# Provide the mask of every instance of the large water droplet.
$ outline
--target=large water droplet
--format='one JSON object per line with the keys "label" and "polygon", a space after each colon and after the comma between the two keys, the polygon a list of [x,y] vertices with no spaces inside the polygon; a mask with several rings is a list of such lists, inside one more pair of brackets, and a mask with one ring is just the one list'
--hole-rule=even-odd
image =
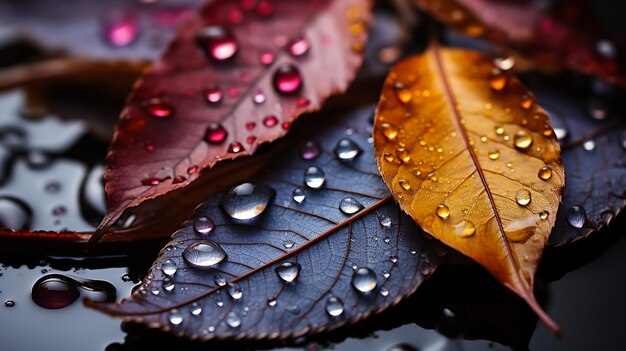
{"label": "large water droplet", "polygon": [[184,250],[182,255],[185,262],[194,267],[201,268],[207,268],[222,262],[227,256],[225,252],[220,245],[214,242],[206,240],[201,240],[190,245]]}
{"label": "large water droplet", "polygon": [[300,153],[301,157],[305,160],[312,160],[318,157],[321,153],[321,147],[316,143],[312,141],[307,141],[300,149]]}
{"label": "large water droplet", "polygon": [[352,197],[346,197],[340,201],[339,208],[341,212],[347,215],[351,215],[356,213],[363,209],[365,207],[358,200]]}
{"label": "large water droplet", "polygon": [[222,276],[218,274],[214,276],[214,283],[218,286],[224,286],[227,284],[226,279]]}
{"label": "large water droplet", "polygon": [[280,93],[285,94],[291,94],[295,93],[299,91],[303,84],[302,77],[299,70],[294,66],[290,64],[283,64],[276,70],[273,76],[273,85],[276,90]]}
{"label": "large water droplet", "polygon": [[178,311],[174,310],[170,313],[170,314],[168,318],[169,322],[173,327],[177,327],[181,325],[183,322],[183,317]]}
{"label": "large water droplet", "polygon": [[398,133],[398,129],[390,124],[386,122],[381,124],[381,130],[385,138],[389,141],[394,141],[397,137]]}
{"label": "large water droplet", "polygon": [[296,243],[292,240],[286,240],[283,242],[283,246],[287,249],[288,249],[292,248],[295,244]]}
{"label": "large water droplet", "polygon": [[234,300],[238,300],[242,298],[243,294],[243,290],[239,285],[235,284],[228,284],[226,289],[230,297]]}
{"label": "large water droplet", "polygon": [[227,138],[228,132],[223,128],[221,124],[213,123],[207,127],[205,132],[205,136],[204,140],[211,144],[217,144],[221,143]]}
{"label": "large water droplet", "polygon": [[326,304],[326,312],[332,317],[337,317],[344,313],[344,304],[342,300],[341,299],[334,296],[332,296],[327,299]]}
{"label": "large water droplet", "polygon": [[582,228],[587,220],[587,215],[585,210],[582,206],[574,205],[568,210],[566,217],[567,222],[573,227],[578,228]]}
{"label": "large water droplet", "polygon": [[254,182],[245,182],[232,188],[225,193],[221,202],[221,207],[228,216],[233,219],[243,221],[252,220],[260,216],[266,209],[275,195],[275,191],[267,186]]}
{"label": "large water droplet", "polygon": [[305,38],[302,36],[297,36],[288,43],[288,49],[290,54],[295,57],[301,56],[307,53],[310,47],[309,41]]}
{"label": "large water droplet", "polygon": [[389,216],[385,215],[380,215],[379,218],[379,222],[382,227],[386,228],[390,228],[392,223],[391,219]]}
{"label": "large water droplet", "polygon": [[527,206],[531,201],[531,193],[526,189],[520,189],[516,194],[516,202],[521,206]]}
{"label": "large water droplet", "polygon": [[304,201],[306,197],[305,193],[302,189],[298,188],[295,188],[293,191],[292,196],[293,200],[297,203],[299,204],[303,202]]}
{"label": "large water droplet", "polygon": [[238,328],[241,324],[241,319],[238,314],[237,314],[234,312],[229,312],[226,317],[226,323],[229,327],[234,328]]}
{"label": "large water droplet", "polygon": [[315,166],[311,166],[306,169],[304,173],[304,181],[306,185],[310,188],[314,189],[318,189],[322,187],[325,182],[326,178],[324,173],[321,168]]}
{"label": "large water droplet", "polygon": [[547,180],[551,178],[552,174],[552,170],[551,168],[547,166],[542,166],[538,172],[538,177],[543,180]]}
{"label": "large water droplet", "polygon": [[362,153],[362,149],[353,141],[349,139],[345,138],[340,140],[339,140],[334,150],[335,155],[340,159],[349,161],[352,160]]}
{"label": "large water droplet", "polygon": [[202,216],[195,219],[193,225],[194,230],[199,234],[205,235],[209,233],[215,228],[215,224],[211,218],[204,216]]}
{"label": "large water droplet", "polygon": [[533,140],[531,136],[525,131],[524,130],[520,130],[515,134],[514,139],[514,146],[520,149],[527,149],[532,144]]}
{"label": "large water droplet", "polygon": [[440,204],[437,208],[436,211],[437,216],[443,219],[445,219],[449,217],[450,213],[450,211],[448,207],[444,204]]}
{"label": "large water droplet", "polygon": [[76,284],[72,279],[64,279],[67,278],[61,275],[52,274],[41,278],[34,284],[31,295],[34,302],[41,307],[49,309],[58,309],[66,307],[70,305],[77,300],[80,294]]}
{"label": "large water droplet", "polygon": [[202,28],[197,34],[195,38],[196,44],[205,54],[209,58],[218,61],[224,61],[230,59],[235,56],[239,48],[234,36],[229,30],[224,27],[217,25],[213,25]]}
{"label": "large water droplet", "polygon": [[171,259],[166,259],[161,265],[161,270],[165,275],[169,276],[173,276],[177,271],[177,266],[175,261]]}
{"label": "large water droplet", "polygon": [[200,316],[202,313],[202,307],[196,302],[194,302],[190,307],[190,313],[194,316]]}
{"label": "large water droplet", "polygon": [[368,293],[375,289],[377,285],[377,277],[375,272],[369,268],[365,267],[360,267],[353,272],[352,281],[351,281],[354,288],[363,293]]}
{"label": "large water droplet", "polygon": [[282,262],[275,270],[275,271],[279,278],[285,282],[293,282],[297,278],[301,268],[298,263],[288,262]]}

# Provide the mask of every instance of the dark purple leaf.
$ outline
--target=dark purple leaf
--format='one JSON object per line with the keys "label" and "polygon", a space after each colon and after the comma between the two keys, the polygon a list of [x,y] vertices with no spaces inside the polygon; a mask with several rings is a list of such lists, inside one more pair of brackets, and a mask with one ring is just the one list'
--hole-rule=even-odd
{"label": "dark purple leaf", "polygon": [[[336,328],[342,325],[355,322],[389,307],[412,293],[436,267],[445,251],[435,240],[427,240],[412,220],[401,212],[390,196],[378,173],[369,138],[371,134],[371,108],[344,116],[328,116],[326,128],[307,128],[315,132],[298,138],[303,146],[289,149],[252,181],[271,190],[266,195],[246,204],[248,211],[235,211],[240,218],[263,209],[263,200],[272,200],[264,212],[252,223],[238,223],[226,214],[231,209],[224,194],[213,195],[172,238],[153,266],[143,284],[130,298],[119,304],[106,304],[87,302],[90,306],[117,317],[142,323],[191,338],[283,339]],[[202,237],[223,248],[226,258],[210,268],[194,268],[190,263],[194,259],[183,252],[203,241]],[[305,171],[314,165],[325,173],[325,183],[317,190],[315,179],[309,179],[309,188],[305,183]],[[354,288],[352,280],[358,272],[364,273],[361,290],[369,290],[371,281],[366,273],[373,274],[377,286],[369,293],[361,293]],[[280,278],[277,270],[284,263],[298,264],[301,269],[291,284],[284,281],[293,278],[294,266],[284,268],[284,279]],[[200,223],[206,228],[215,227],[205,235],[193,229],[203,217],[211,219]],[[242,289],[239,300],[233,285]],[[172,262],[177,270],[170,278],[165,273],[172,274]],[[329,315],[329,310],[340,315],[334,317]],[[333,303],[332,296],[342,301]],[[197,317],[192,314],[201,310]]]}

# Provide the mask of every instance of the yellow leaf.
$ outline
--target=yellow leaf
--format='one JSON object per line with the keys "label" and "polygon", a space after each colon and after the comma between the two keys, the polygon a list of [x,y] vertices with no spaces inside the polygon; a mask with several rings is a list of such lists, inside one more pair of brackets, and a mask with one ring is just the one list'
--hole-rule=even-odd
{"label": "yellow leaf", "polygon": [[434,45],[424,54],[412,57],[396,65],[386,80],[378,106],[374,130],[374,142],[377,161],[384,180],[403,210],[413,217],[425,231],[479,263],[501,282],[525,300],[555,333],[559,328],[538,306],[533,293],[534,275],[555,220],[564,181],[564,172],[558,143],[547,115],[530,92],[515,78],[498,71],[491,61],[477,52],[457,49],[444,49]]}

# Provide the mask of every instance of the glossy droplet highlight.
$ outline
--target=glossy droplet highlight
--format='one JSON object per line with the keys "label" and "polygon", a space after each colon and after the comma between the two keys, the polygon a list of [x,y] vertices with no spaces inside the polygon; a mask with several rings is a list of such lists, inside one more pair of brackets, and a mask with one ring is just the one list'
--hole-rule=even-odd
{"label": "glossy droplet highlight", "polygon": [[235,284],[228,284],[226,290],[230,297],[234,300],[238,300],[242,298],[243,296],[243,290],[239,285]]}
{"label": "glossy droplet highlight", "polygon": [[500,151],[496,149],[489,151],[488,154],[489,159],[494,160],[495,160],[499,159],[500,155]]}
{"label": "glossy droplet highlight", "polygon": [[174,116],[174,107],[162,101],[161,99],[155,98],[156,99],[151,99],[142,105],[144,109],[150,116],[157,118],[166,118]]}
{"label": "glossy droplet highlight", "polygon": [[312,189],[318,189],[322,187],[325,182],[326,178],[324,173],[322,169],[316,166],[311,166],[306,169],[304,173],[304,181],[307,186]]}
{"label": "glossy droplet highlight", "polygon": [[297,263],[289,262],[282,262],[275,270],[277,276],[283,281],[289,283],[294,281],[298,277],[300,270],[301,266]]}
{"label": "glossy droplet highlight", "polygon": [[175,310],[173,310],[170,314],[168,318],[169,322],[173,327],[177,327],[181,325],[183,322],[183,316]]}
{"label": "glossy droplet highlight", "polygon": [[516,148],[523,149],[527,149],[532,144],[533,140],[532,137],[525,131],[521,130],[515,134],[514,139],[514,144]]}
{"label": "glossy droplet highlight", "polygon": [[588,151],[592,151],[595,149],[596,145],[594,141],[592,140],[586,140],[582,145],[584,150]]}
{"label": "glossy droplet highlight", "polygon": [[218,274],[214,276],[214,283],[218,286],[225,286],[227,282],[226,283],[226,279],[222,276]]}
{"label": "glossy droplet highlight", "polygon": [[212,219],[208,217],[204,216],[195,219],[193,225],[194,230],[199,234],[205,235],[206,234],[210,233],[215,227],[215,225]]}
{"label": "glossy droplet highlight", "polygon": [[296,243],[292,240],[286,240],[283,242],[283,246],[287,249],[288,249],[292,248],[295,244]]}
{"label": "glossy droplet highlight", "polygon": [[472,221],[467,220],[455,225],[455,227],[456,231],[459,236],[465,238],[473,236],[476,232],[476,228]]}
{"label": "glossy droplet highlight", "polygon": [[573,227],[578,228],[582,228],[587,220],[587,215],[585,210],[582,206],[574,205],[568,211],[566,217],[567,222]]}
{"label": "glossy droplet highlight", "polygon": [[521,206],[527,206],[531,201],[531,192],[526,189],[520,189],[516,194],[515,199],[516,197],[516,202]]}
{"label": "glossy droplet highlight", "polygon": [[326,304],[326,311],[330,317],[337,317],[343,314],[344,310],[344,305],[343,301],[339,298],[332,296],[327,299]]}
{"label": "glossy droplet highlight", "polygon": [[299,70],[294,66],[290,64],[283,64],[276,70],[273,76],[273,85],[277,92],[284,94],[291,94],[295,93],[299,91],[303,84],[302,77]]}
{"label": "glossy droplet highlight", "polygon": [[312,160],[318,157],[321,153],[321,148],[318,143],[311,141],[309,141],[302,145],[300,149],[300,156],[305,160]]}
{"label": "glossy droplet highlight", "polygon": [[539,218],[542,220],[547,220],[549,216],[549,212],[547,211],[543,211],[539,213]]}
{"label": "glossy droplet highlight", "polygon": [[49,309],[58,309],[66,307],[70,305],[77,300],[80,295],[77,285],[72,279],[65,279],[65,276],[53,274],[41,278],[35,283],[32,289],[31,295],[34,302],[41,307]]}
{"label": "glossy droplet highlight", "polygon": [[213,123],[207,127],[205,132],[205,136],[204,140],[210,144],[219,144],[223,142],[227,138],[228,133],[221,124]]}
{"label": "glossy droplet highlight", "polygon": [[543,180],[547,180],[551,178],[552,174],[552,170],[551,168],[547,166],[542,166],[538,172],[538,177]]}
{"label": "glossy droplet highlight", "polygon": [[214,242],[205,240],[190,244],[183,252],[182,255],[185,262],[194,267],[201,268],[207,268],[222,262],[227,256],[225,252],[220,245]]}
{"label": "glossy droplet highlight", "polygon": [[346,197],[340,201],[339,208],[342,213],[349,215],[355,214],[356,213],[363,209],[364,207],[359,201],[352,197]]}
{"label": "glossy droplet highlight", "polygon": [[197,34],[195,38],[196,45],[203,51],[206,57],[216,61],[224,61],[230,59],[235,56],[239,48],[239,47],[232,33],[224,27],[217,25],[213,25],[202,28]]}
{"label": "glossy droplet highlight", "polygon": [[265,102],[266,100],[266,98],[262,91],[259,90],[252,95],[252,99],[255,104],[261,104]]}
{"label": "glossy droplet highlight", "polygon": [[334,150],[335,155],[341,160],[350,161],[357,157],[362,153],[362,149],[353,141],[349,139],[345,138],[340,140],[339,140]]}
{"label": "glossy droplet highlight", "polygon": [[161,266],[161,270],[164,274],[168,276],[172,276],[176,274],[177,270],[177,266],[175,261],[171,259],[166,259],[162,264]]}
{"label": "glossy droplet highlight", "polygon": [[353,287],[357,290],[362,293],[368,293],[372,291],[376,288],[377,284],[377,277],[375,272],[369,268],[365,267],[361,267],[354,270],[351,282]]}
{"label": "glossy droplet highlight", "polygon": [[381,125],[381,129],[384,136],[388,141],[394,141],[397,137],[398,133],[398,129],[394,126],[388,123],[382,123]]}
{"label": "glossy droplet highlight", "polygon": [[252,220],[260,216],[266,209],[275,195],[275,191],[267,186],[254,182],[245,182],[232,188],[225,193],[221,202],[221,208],[230,218],[241,221],[245,221]]}
{"label": "glossy droplet highlight", "polygon": [[307,40],[302,36],[297,36],[289,42],[287,46],[289,52],[292,56],[297,57],[301,56],[305,54],[309,51],[310,47],[309,41]]}
{"label": "glossy droplet highlight", "polygon": [[402,147],[396,149],[396,155],[402,162],[407,163],[411,160],[411,156],[409,151],[406,149]]}
{"label": "glossy droplet highlight", "polygon": [[228,326],[232,328],[238,328],[241,324],[241,319],[238,314],[237,314],[234,312],[229,312],[226,317],[225,321]]}
{"label": "glossy droplet highlight", "polygon": [[437,216],[443,219],[445,219],[449,217],[450,213],[450,211],[448,207],[444,204],[441,204],[437,206],[436,212]]}
{"label": "glossy droplet highlight", "polygon": [[119,13],[104,20],[104,37],[107,43],[112,46],[118,48],[126,47],[133,43],[137,38],[139,32],[137,16],[135,14],[126,12],[128,13]]}
{"label": "glossy droplet highlight", "polygon": [[398,182],[398,183],[402,189],[406,190],[410,190],[411,188],[411,186],[409,180],[404,179],[400,179]]}
{"label": "glossy droplet highlight", "polygon": [[205,89],[203,92],[203,95],[205,99],[209,104],[213,105],[218,103],[222,101],[223,97],[223,94],[220,88],[216,86]]}
{"label": "glossy droplet highlight", "polygon": [[386,228],[390,228],[392,223],[391,219],[389,216],[385,215],[381,215],[379,218],[379,222],[382,227]]}
{"label": "glossy droplet highlight", "polygon": [[234,142],[229,145],[228,150],[229,153],[239,153],[245,151],[245,150],[242,144],[238,142]]}
{"label": "glossy droplet highlight", "polygon": [[507,75],[502,73],[496,73],[491,75],[491,77],[489,81],[490,88],[494,90],[495,91],[500,91],[504,90],[507,85],[509,79]]}
{"label": "glossy droplet highlight", "polygon": [[278,118],[272,115],[270,116],[268,116],[263,119],[263,125],[266,127],[272,127],[278,124]]}
{"label": "glossy droplet highlight", "polygon": [[298,188],[297,188],[293,190],[292,197],[295,202],[299,204],[301,204],[305,199],[306,198],[305,193],[302,189]]}

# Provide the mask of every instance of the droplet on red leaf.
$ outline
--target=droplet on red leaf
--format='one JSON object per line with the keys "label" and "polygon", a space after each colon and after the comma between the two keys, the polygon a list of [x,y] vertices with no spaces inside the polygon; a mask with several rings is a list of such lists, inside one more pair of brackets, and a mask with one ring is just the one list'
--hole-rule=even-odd
{"label": "droplet on red leaf", "polygon": [[209,58],[216,61],[225,61],[234,57],[239,48],[238,44],[233,34],[225,27],[217,25],[213,25],[202,28],[196,35],[196,43],[198,46],[205,54]]}
{"label": "droplet on red leaf", "polygon": [[300,90],[303,84],[303,80],[299,70],[295,66],[291,64],[284,64],[279,67],[275,72],[273,77],[273,81],[274,87],[279,93],[286,94],[291,94],[295,93]]}
{"label": "droplet on red leaf", "polygon": [[214,123],[209,125],[206,130],[205,137],[205,141],[211,144],[217,144],[221,143],[227,138],[228,132],[224,129],[222,125]]}
{"label": "droplet on red leaf", "polygon": [[160,118],[165,118],[170,117],[174,115],[174,107],[168,104],[157,98],[154,98],[143,104],[143,107],[148,114],[153,117]]}

